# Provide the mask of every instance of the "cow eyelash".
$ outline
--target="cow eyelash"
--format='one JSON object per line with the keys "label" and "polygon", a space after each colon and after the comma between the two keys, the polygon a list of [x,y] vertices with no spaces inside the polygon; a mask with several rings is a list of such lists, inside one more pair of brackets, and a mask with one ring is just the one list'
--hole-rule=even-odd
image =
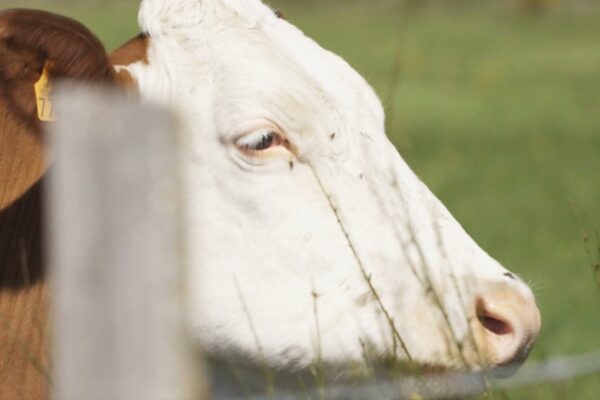
{"label": "cow eyelash", "polygon": [[281,145],[285,143],[285,141],[279,133],[273,130],[267,129],[241,137],[236,143],[239,149],[246,152],[259,152],[267,150],[267,149]]}

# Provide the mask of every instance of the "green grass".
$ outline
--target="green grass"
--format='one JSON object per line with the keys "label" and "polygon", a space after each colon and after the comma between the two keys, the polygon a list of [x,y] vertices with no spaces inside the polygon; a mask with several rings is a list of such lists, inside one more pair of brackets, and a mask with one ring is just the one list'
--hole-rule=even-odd
{"label": "green grass", "polygon": [[[330,2],[273,1],[289,19],[324,46],[343,56],[372,83],[394,116],[392,138],[407,161],[440,198],[483,248],[530,283],[536,291],[543,314],[543,330],[531,358],[536,359],[600,350],[600,297],[572,207],[575,203],[584,229],[600,229],[600,23],[600,8],[591,7],[583,12],[568,10],[527,16],[507,7],[469,5],[460,8],[422,7],[408,10],[382,2]],[[4,0],[3,5],[27,5],[47,7],[80,19],[98,33],[110,49],[137,32],[135,2],[94,2],[81,5]],[[509,399],[597,399],[600,395],[600,374],[563,383],[543,385],[508,391]],[[400,74],[397,89],[391,97],[390,81],[394,69]]]}
{"label": "green grass", "polygon": [[[600,9],[579,13],[567,11],[533,16],[520,15],[513,10],[488,7],[453,9],[429,8],[409,11],[387,5],[370,6],[335,3],[329,6],[316,5],[312,8],[289,5],[282,7],[290,19],[325,46],[342,55],[368,79],[388,105],[394,104],[394,132],[388,132],[409,164],[440,198],[483,248],[530,283],[536,291],[543,315],[543,330],[531,358],[540,359],[560,355],[600,350],[600,298],[571,205],[575,203],[585,229],[600,227],[600,40]],[[508,392],[510,398],[562,399],[567,398],[598,398],[600,391],[600,375],[563,384],[543,385]],[[395,68],[399,71],[399,82],[393,101],[389,98],[391,74]],[[396,56],[400,60],[399,68],[393,67]]]}

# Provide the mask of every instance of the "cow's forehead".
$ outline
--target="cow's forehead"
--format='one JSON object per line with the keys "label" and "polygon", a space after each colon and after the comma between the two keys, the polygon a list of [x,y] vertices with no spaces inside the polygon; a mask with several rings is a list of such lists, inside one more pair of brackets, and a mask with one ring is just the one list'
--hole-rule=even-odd
{"label": "cow's forehead", "polygon": [[186,31],[189,33],[195,31],[201,31],[203,27],[219,21],[230,19],[236,19],[237,24],[249,26],[257,26],[276,17],[270,8],[263,4],[261,0],[168,0],[143,0],[140,6],[139,15],[139,22],[142,29],[152,35],[160,35]]}
{"label": "cow's forehead", "polygon": [[[271,89],[282,90],[286,83],[291,87],[295,85],[298,95],[305,95],[307,103],[319,97],[338,111],[344,123],[354,125],[359,121],[361,125],[383,131],[383,110],[379,100],[371,88],[359,74],[337,55],[325,50],[290,23],[277,17],[273,11],[259,0],[237,1],[233,0],[144,0],[140,9],[140,26],[153,37],[162,38],[202,55],[202,62],[214,63],[211,57],[221,57],[238,68],[229,68],[227,80],[238,73],[249,80],[255,78],[260,82],[265,74],[275,78],[283,76],[287,82],[273,82]],[[303,84],[306,90],[297,90]]]}
{"label": "cow's forehead", "polygon": [[283,20],[274,19],[257,26],[229,25],[224,29],[218,26],[214,27],[217,34],[211,35],[214,41],[212,44],[217,66],[216,74],[223,76],[222,83],[230,88],[221,94],[227,96],[231,93],[236,93],[236,99],[249,95],[260,94],[260,98],[248,98],[257,105],[266,104],[272,105],[291,104],[296,106],[289,111],[297,110],[297,117],[319,116],[333,122],[339,129],[376,131],[383,132],[383,110],[380,102],[372,89],[362,77],[340,57],[324,49],[291,24]]}
{"label": "cow's forehead", "polygon": [[346,109],[348,113],[361,120],[366,122],[373,118],[375,123],[383,123],[383,109],[379,100],[374,91],[361,75],[352,68],[349,64],[336,54],[324,49],[314,41],[306,36],[294,26],[283,20],[264,29],[266,34],[270,36],[274,44],[295,63],[337,104]]}

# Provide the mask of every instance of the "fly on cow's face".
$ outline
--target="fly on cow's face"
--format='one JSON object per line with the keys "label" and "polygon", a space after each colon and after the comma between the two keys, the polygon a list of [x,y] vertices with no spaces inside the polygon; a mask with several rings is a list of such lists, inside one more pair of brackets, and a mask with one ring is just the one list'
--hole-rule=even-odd
{"label": "fly on cow's face", "polygon": [[511,279],[516,279],[515,275],[509,272],[505,272],[503,275]]}

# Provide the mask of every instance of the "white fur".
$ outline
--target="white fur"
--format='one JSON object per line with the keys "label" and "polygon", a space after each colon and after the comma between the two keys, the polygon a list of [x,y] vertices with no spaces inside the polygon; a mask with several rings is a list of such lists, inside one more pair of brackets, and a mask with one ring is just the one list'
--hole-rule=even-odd
{"label": "white fur", "polygon": [[[361,341],[379,355],[391,354],[393,343],[390,326],[364,275],[368,277],[413,357],[420,361],[456,365],[460,357],[448,345],[448,335],[467,342],[473,299],[489,285],[504,282],[506,270],[479,248],[430,191],[418,179],[385,136],[383,109],[371,87],[345,61],[321,48],[286,21],[276,18],[270,9],[258,0],[143,0],[140,11],[140,26],[151,35],[148,65],[140,63],[126,67],[137,81],[143,98],[178,110],[185,131],[187,183],[190,316],[195,334],[209,354],[225,356],[242,355],[257,360],[264,356],[271,366],[307,366],[319,356],[330,363],[362,360]],[[253,163],[243,157],[233,143],[249,121],[267,119],[281,128],[298,151]],[[450,329],[423,284],[429,278],[451,323]],[[524,284],[517,280],[507,283],[527,297],[532,295]],[[472,350],[464,349],[470,364],[477,364]]]}

